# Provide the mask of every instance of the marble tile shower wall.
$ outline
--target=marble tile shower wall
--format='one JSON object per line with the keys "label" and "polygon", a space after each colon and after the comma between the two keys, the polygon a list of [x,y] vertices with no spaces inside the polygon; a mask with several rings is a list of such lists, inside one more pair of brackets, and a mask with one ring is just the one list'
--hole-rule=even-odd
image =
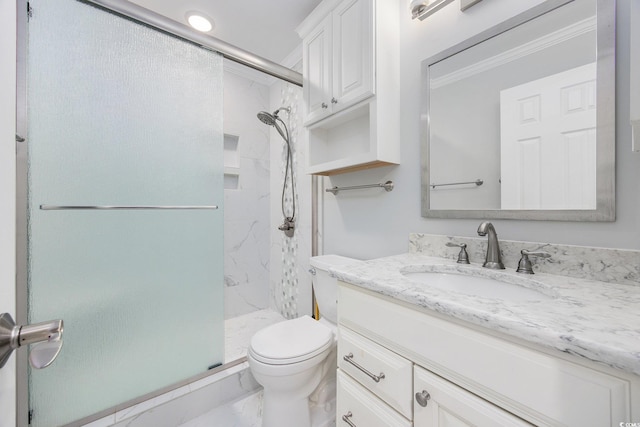
{"label": "marble tile shower wall", "polygon": [[[289,238],[280,233],[281,245],[281,279],[274,284],[272,297],[276,308],[285,318],[290,319],[298,316],[298,279],[297,262],[299,235],[300,230],[296,229],[293,237]],[[298,141],[298,117],[299,91],[288,84],[282,84],[281,89],[281,105],[291,108],[288,118],[285,122],[289,129],[292,154],[294,187],[297,187],[295,192],[296,216],[300,218],[299,206],[300,200],[299,195],[300,187],[295,185],[299,176],[298,169],[299,150]],[[285,184],[284,199],[285,208],[287,213],[292,212],[294,200],[291,195],[291,181],[287,180]],[[283,182],[285,176],[287,151],[283,143],[280,150],[280,159],[279,166],[281,170],[280,182]]]}
{"label": "marble tile shower wall", "polygon": [[236,158],[239,169],[237,189],[225,189],[224,209],[225,291],[225,318],[227,319],[269,307],[269,262],[270,216],[269,212],[270,194],[270,168],[269,127],[261,123],[255,116],[260,111],[269,109],[269,87],[225,67],[224,82],[224,133],[238,137]]}
{"label": "marble tile shower wall", "polygon": [[[499,240],[502,258],[506,268],[516,269],[520,256],[520,250],[525,249],[531,251],[546,251],[552,255],[546,259],[530,257],[533,264],[534,271],[558,275],[622,284],[640,286],[640,251],[576,246],[545,243]],[[412,233],[409,237],[409,252],[444,258],[457,259],[458,249],[445,246],[446,242],[466,243],[470,261],[474,263],[484,262],[487,244],[487,238],[463,237]]]}

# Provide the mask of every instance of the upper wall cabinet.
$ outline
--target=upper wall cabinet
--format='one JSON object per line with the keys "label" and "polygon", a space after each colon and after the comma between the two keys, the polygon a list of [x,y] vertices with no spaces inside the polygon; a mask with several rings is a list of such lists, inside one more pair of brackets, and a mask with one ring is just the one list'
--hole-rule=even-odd
{"label": "upper wall cabinet", "polygon": [[[297,29],[303,40],[303,61],[305,116],[304,122],[309,130],[308,168],[310,174],[329,175],[373,167],[399,163],[399,148],[397,142],[399,130],[399,77],[398,4],[393,0],[324,0]],[[384,67],[377,63],[376,57],[384,57]]]}
{"label": "upper wall cabinet", "polygon": [[346,0],[339,4],[303,41],[303,71],[305,78],[303,89],[306,109],[305,125],[309,125],[346,108],[374,94],[374,74],[373,51],[374,29],[372,14],[373,3],[368,0]]}

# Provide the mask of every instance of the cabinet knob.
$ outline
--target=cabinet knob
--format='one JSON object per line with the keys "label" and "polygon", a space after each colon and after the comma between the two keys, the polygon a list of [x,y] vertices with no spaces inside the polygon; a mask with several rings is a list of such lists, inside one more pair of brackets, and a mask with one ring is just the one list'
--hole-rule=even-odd
{"label": "cabinet knob", "polygon": [[321,106],[323,109],[327,109],[328,107],[328,105],[327,104],[323,102],[321,105]]}
{"label": "cabinet knob", "polygon": [[429,393],[425,390],[422,391],[417,393],[416,392],[415,397],[417,402],[420,406],[425,407],[428,405],[428,401],[429,401],[431,397]]}
{"label": "cabinet knob", "polygon": [[338,100],[334,97],[333,98],[332,96],[331,103],[336,104],[338,103]]}

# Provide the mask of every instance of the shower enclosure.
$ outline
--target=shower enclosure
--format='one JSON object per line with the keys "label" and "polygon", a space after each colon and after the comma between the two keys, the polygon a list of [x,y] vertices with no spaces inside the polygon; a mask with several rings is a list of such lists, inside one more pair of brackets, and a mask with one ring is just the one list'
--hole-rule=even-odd
{"label": "shower enclosure", "polygon": [[53,318],[65,319],[64,346],[57,360],[47,369],[29,372],[29,416],[32,426],[62,425],[188,378],[224,362],[223,212],[222,56],[210,51],[75,0],[29,0],[27,75],[27,141],[19,146],[27,163],[28,186],[24,189],[27,223],[21,225],[26,235],[26,268],[28,321],[32,323]]}

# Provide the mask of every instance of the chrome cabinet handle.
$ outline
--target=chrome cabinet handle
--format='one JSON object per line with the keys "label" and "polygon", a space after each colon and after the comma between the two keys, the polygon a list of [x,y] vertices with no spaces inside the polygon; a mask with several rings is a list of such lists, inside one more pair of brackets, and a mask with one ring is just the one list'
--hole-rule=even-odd
{"label": "chrome cabinet handle", "polygon": [[343,360],[351,364],[371,378],[371,379],[377,383],[381,380],[385,378],[385,375],[382,371],[379,375],[375,375],[370,372],[366,369],[354,361],[353,362],[353,357],[354,357],[352,353],[348,353],[350,354],[343,356]]}
{"label": "chrome cabinet handle", "polygon": [[323,109],[327,109],[328,107],[328,106],[324,101],[321,105],[321,106]]}
{"label": "chrome cabinet handle", "polygon": [[334,97],[333,98],[332,96],[331,103],[336,104],[338,103],[338,100]]}
{"label": "chrome cabinet handle", "polygon": [[357,427],[350,419],[353,415],[351,411],[348,412],[348,413],[342,416],[342,420],[347,423],[350,427]]}
{"label": "chrome cabinet handle", "polygon": [[417,402],[420,406],[425,407],[428,405],[428,401],[429,401],[431,397],[429,393],[425,390],[422,391],[417,393],[416,392],[415,397]]}

